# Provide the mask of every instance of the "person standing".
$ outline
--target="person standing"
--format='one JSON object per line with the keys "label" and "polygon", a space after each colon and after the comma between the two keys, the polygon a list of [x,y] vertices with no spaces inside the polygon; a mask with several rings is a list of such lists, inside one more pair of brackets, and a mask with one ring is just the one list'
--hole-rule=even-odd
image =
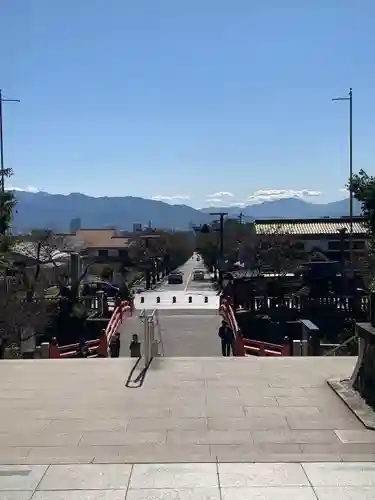
{"label": "person standing", "polygon": [[120,355],[121,342],[119,333],[116,333],[114,337],[114,338],[110,344],[110,349],[111,357],[115,358],[116,357],[117,359]]}
{"label": "person standing", "polygon": [[224,356],[230,356],[232,351],[233,356],[234,354],[234,335],[233,331],[225,320],[223,320],[218,334],[221,340],[222,354]]}
{"label": "person standing", "polygon": [[140,358],[141,356],[141,345],[138,339],[138,335],[137,334],[133,334],[131,343],[130,344],[129,348],[131,357],[136,357]]}

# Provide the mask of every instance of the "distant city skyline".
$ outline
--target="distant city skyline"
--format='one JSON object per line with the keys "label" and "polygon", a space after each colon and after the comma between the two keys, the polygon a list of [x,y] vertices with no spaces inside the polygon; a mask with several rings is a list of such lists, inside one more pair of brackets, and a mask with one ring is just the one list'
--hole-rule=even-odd
{"label": "distant city skyline", "polygon": [[6,97],[19,99],[20,103],[4,103],[4,163],[16,173],[7,185],[21,189],[66,194],[77,191],[92,196],[138,196],[197,207],[234,205],[239,206],[292,196],[314,203],[325,203],[347,197],[344,188],[348,180],[348,103],[333,103],[333,98],[347,95],[353,87],[354,171],[364,170],[374,174],[373,139],[375,132],[375,66],[370,64],[375,38],[372,20],[375,15],[375,3],[365,0],[354,3],[347,0],[319,0],[302,4],[296,0],[253,2],[246,0],[205,0],[146,2],[67,0],[59,3],[43,0],[24,3],[21,10],[17,1],[3,0],[0,24],[0,43],[4,48],[0,85]]}

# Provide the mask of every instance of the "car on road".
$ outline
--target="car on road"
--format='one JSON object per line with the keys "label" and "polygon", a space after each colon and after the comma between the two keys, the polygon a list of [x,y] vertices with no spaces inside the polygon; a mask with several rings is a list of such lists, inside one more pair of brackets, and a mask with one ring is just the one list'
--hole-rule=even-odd
{"label": "car on road", "polygon": [[195,270],[193,274],[193,280],[196,281],[204,281],[205,279],[204,271],[199,270]]}
{"label": "car on road", "polygon": [[111,283],[107,281],[105,281],[98,279],[97,280],[93,279],[87,283],[83,284],[83,288],[82,292],[83,296],[94,296],[98,291],[104,292],[107,297],[113,298],[119,294],[119,287],[117,287]]}
{"label": "car on road", "polygon": [[178,273],[172,273],[168,275],[168,284],[182,284],[183,282],[183,275]]}

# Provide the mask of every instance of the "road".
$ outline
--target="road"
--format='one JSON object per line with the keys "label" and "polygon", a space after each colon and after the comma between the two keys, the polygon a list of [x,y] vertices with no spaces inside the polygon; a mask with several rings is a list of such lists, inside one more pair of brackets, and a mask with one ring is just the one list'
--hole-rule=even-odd
{"label": "road", "polygon": [[[172,308],[172,297],[186,295],[195,295],[205,295],[216,296],[214,285],[211,281],[211,277],[201,261],[191,258],[179,269],[183,274],[183,284],[168,284],[166,279],[155,290],[145,293],[145,300],[147,304],[147,296],[160,294],[163,298],[168,297],[171,308],[163,308],[158,310],[159,323],[161,327],[164,350],[164,356],[183,357],[205,357],[221,355],[220,343],[217,333],[221,322],[216,308],[211,310],[202,308],[194,309],[194,304],[189,308],[186,304],[180,310],[179,306]],[[121,356],[129,356],[128,349],[132,333],[138,333],[140,340],[144,337],[141,323],[137,315],[136,315],[124,324],[121,333]],[[193,272],[198,269],[205,271],[205,282],[193,281]]]}
{"label": "road", "polygon": [[[183,284],[168,284],[167,279],[164,280],[154,291],[167,292],[171,292],[172,295],[174,291],[175,292],[187,292],[191,291],[198,292],[211,291],[215,290],[214,285],[210,280],[210,275],[202,262],[203,261],[197,261],[194,257],[190,259],[182,266],[178,269],[183,273]],[[205,272],[205,281],[203,282],[193,280],[193,274],[195,270],[201,270]]]}

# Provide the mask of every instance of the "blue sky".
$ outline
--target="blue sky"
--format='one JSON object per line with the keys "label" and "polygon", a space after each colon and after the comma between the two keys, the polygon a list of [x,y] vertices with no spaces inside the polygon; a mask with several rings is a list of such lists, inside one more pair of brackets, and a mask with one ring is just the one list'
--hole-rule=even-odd
{"label": "blue sky", "polygon": [[1,0],[0,41],[1,50],[0,85],[6,96],[21,99],[20,104],[4,103],[5,164],[14,169],[13,186],[25,189],[32,187],[54,193],[82,192],[95,196],[126,196],[158,197],[173,203],[186,203],[198,207],[209,205],[209,194],[216,204],[245,203],[293,194],[314,202],[324,202],[344,197],[342,190],[348,178],[348,107],[346,102],[332,103],[331,98],[343,95],[353,86],[354,124],[354,168],[374,172],[375,98],[374,30],[375,4],[373,0],[166,0]]}

